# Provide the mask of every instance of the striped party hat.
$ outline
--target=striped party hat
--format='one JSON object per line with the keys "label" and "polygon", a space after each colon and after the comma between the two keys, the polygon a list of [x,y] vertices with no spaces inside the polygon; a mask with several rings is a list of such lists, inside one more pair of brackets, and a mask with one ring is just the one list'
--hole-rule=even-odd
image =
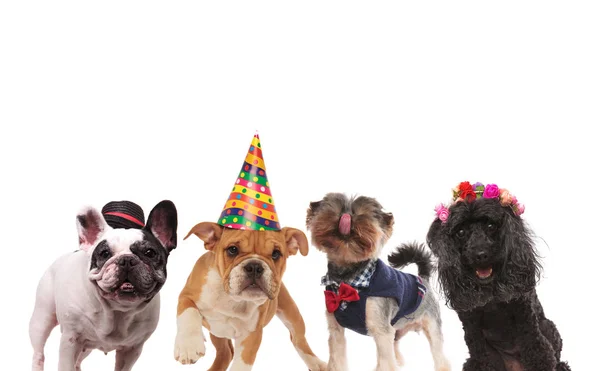
{"label": "striped party hat", "polygon": [[244,230],[280,230],[280,225],[271,193],[267,176],[260,140],[257,132],[253,138],[241,170],[238,175],[236,182],[219,218],[218,224],[230,228]]}

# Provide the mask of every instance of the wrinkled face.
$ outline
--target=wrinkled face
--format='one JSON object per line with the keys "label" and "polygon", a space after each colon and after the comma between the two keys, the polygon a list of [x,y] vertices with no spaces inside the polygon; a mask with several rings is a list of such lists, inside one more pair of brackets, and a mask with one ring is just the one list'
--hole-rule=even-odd
{"label": "wrinkled face", "polygon": [[99,291],[104,298],[117,301],[144,301],[150,299],[160,290],[166,279],[167,251],[153,235],[147,231],[134,229],[113,229],[109,227],[101,237],[99,241],[93,249],[90,256],[89,275],[90,280],[98,287]]}
{"label": "wrinkled face", "polygon": [[449,208],[450,214],[445,224],[436,219],[432,224],[426,238],[433,253],[438,259],[438,277],[442,288],[452,308],[456,310],[467,310],[484,305],[492,300],[507,301],[534,288],[538,277],[540,268],[529,232],[521,218],[508,207],[504,207],[495,199],[479,199],[472,202],[459,202]]}
{"label": "wrinkled face", "polygon": [[176,247],[177,212],[173,203],[166,200],[156,205],[151,212],[145,227],[141,230],[135,229],[113,229],[106,222],[101,214],[95,208],[86,208],[77,215],[77,227],[79,236],[80,248],[89,255],[89,279],[97,288],[101,296],[113,303],[117,303],[124,306],[131,306],[152,299],[161,288],[166,280],[166,266],[169,252]]}
{"label": "wrinkled face", "polygon": [[240,301],[252,301],[261,303],[269,299],[274,299],[278,294],[282,277],[285,271],[287,257],[300,251],[303,256],[308,254],[308,242],[303,232],[293,228],[284,228],[280,231],[269,231],[237,230],[223,227],[215,223],[203,222],[193,227],[185,238],[191,234],[195,234],[204,241],[206,248],[215,254],[216,264],[223,283],[224,290],[233,298]]}
{"label": "wrinkled face", "polygon": [[382,247],[392,234],[394,221],[392,214],[384,212],[382,206],[373,198],[361,196],[356,198],[349,198],[339,193],[329,193],[320,201],[311,203],[307,213],[307,227],[311,234],[312,243],[320,250],[326,253],[329,260],[338,265],[342,265],[358,262],[377,257]]}

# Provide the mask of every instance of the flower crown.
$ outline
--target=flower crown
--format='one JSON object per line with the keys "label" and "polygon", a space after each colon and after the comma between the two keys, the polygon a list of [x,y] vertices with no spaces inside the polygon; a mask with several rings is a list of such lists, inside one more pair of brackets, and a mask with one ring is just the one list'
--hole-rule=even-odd
{"label": "flower crown", "polygon": [[[510,206],[515,214],[519,216],[525,212],[525,205],[519,203],[516,197],[507,190],[505,189],[501,189],[495,184],[488,184],[484,186],[482,183],[478,182],[474,184],[471,184],[467,181],[461,183],[453,189],[453,200],[450,206],[462,201],[471,202],[481,198],[495,199],[499,199],[501,206]],[[440,204],[435,207],[435,211],[439,219],[444,223],[446,222],[449,216],[449,206],[442,204]]]}

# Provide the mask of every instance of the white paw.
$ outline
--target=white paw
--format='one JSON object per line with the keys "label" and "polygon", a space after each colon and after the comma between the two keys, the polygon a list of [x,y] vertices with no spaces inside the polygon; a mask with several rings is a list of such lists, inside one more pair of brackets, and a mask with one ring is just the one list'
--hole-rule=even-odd
{"label": "white paw", "polygon": [[206,351],[204,342],[205,342],[204,336],[202,330],[182,334],[178,332],[175,341],[174,356],[177,361],[183,364],[194,364],[199,359],[204,356]]}
{"label": "white paw", "polygon": [[316,361],[311,364],[309,370],[312,371],[327,371],[328,369],[328,364],[318,359],[316,359]]}

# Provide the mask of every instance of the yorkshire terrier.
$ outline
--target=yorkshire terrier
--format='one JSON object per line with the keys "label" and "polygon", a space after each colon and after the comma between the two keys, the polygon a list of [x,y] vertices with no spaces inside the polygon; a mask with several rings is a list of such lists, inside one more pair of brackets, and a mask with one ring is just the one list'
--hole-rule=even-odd
{"label": "yorkshire terrier", "polygon": [[[328,272],[322,279],[322,285],[326,286],[325,292],[329,338],[329,359],[328,370],[347,370],[345,328],[374,338],[378,353],[377,371],[395,370],[404,363],[398,348],[398,342],[407,332],[423,330],[429,342],[436,371],[448,371],[451,367],[443,352],[443,339],[439,304],[430,287],[429,281],[432,270],[431,256],[421,245],[413,244],[400,245],[388,258],[391,267],[378,258],[382,248],[392,234],[394,219],[391,213],[384,212],[382,207],[376,199],[363,196],[349,198],[341,193],[329,193],[320,201],[310,203],[306,221],[313,245],[319,250],[326,253],[328,261]],[[411,275],[392,268],[400,268],[410,263],[417,263],[419,276]]]}

